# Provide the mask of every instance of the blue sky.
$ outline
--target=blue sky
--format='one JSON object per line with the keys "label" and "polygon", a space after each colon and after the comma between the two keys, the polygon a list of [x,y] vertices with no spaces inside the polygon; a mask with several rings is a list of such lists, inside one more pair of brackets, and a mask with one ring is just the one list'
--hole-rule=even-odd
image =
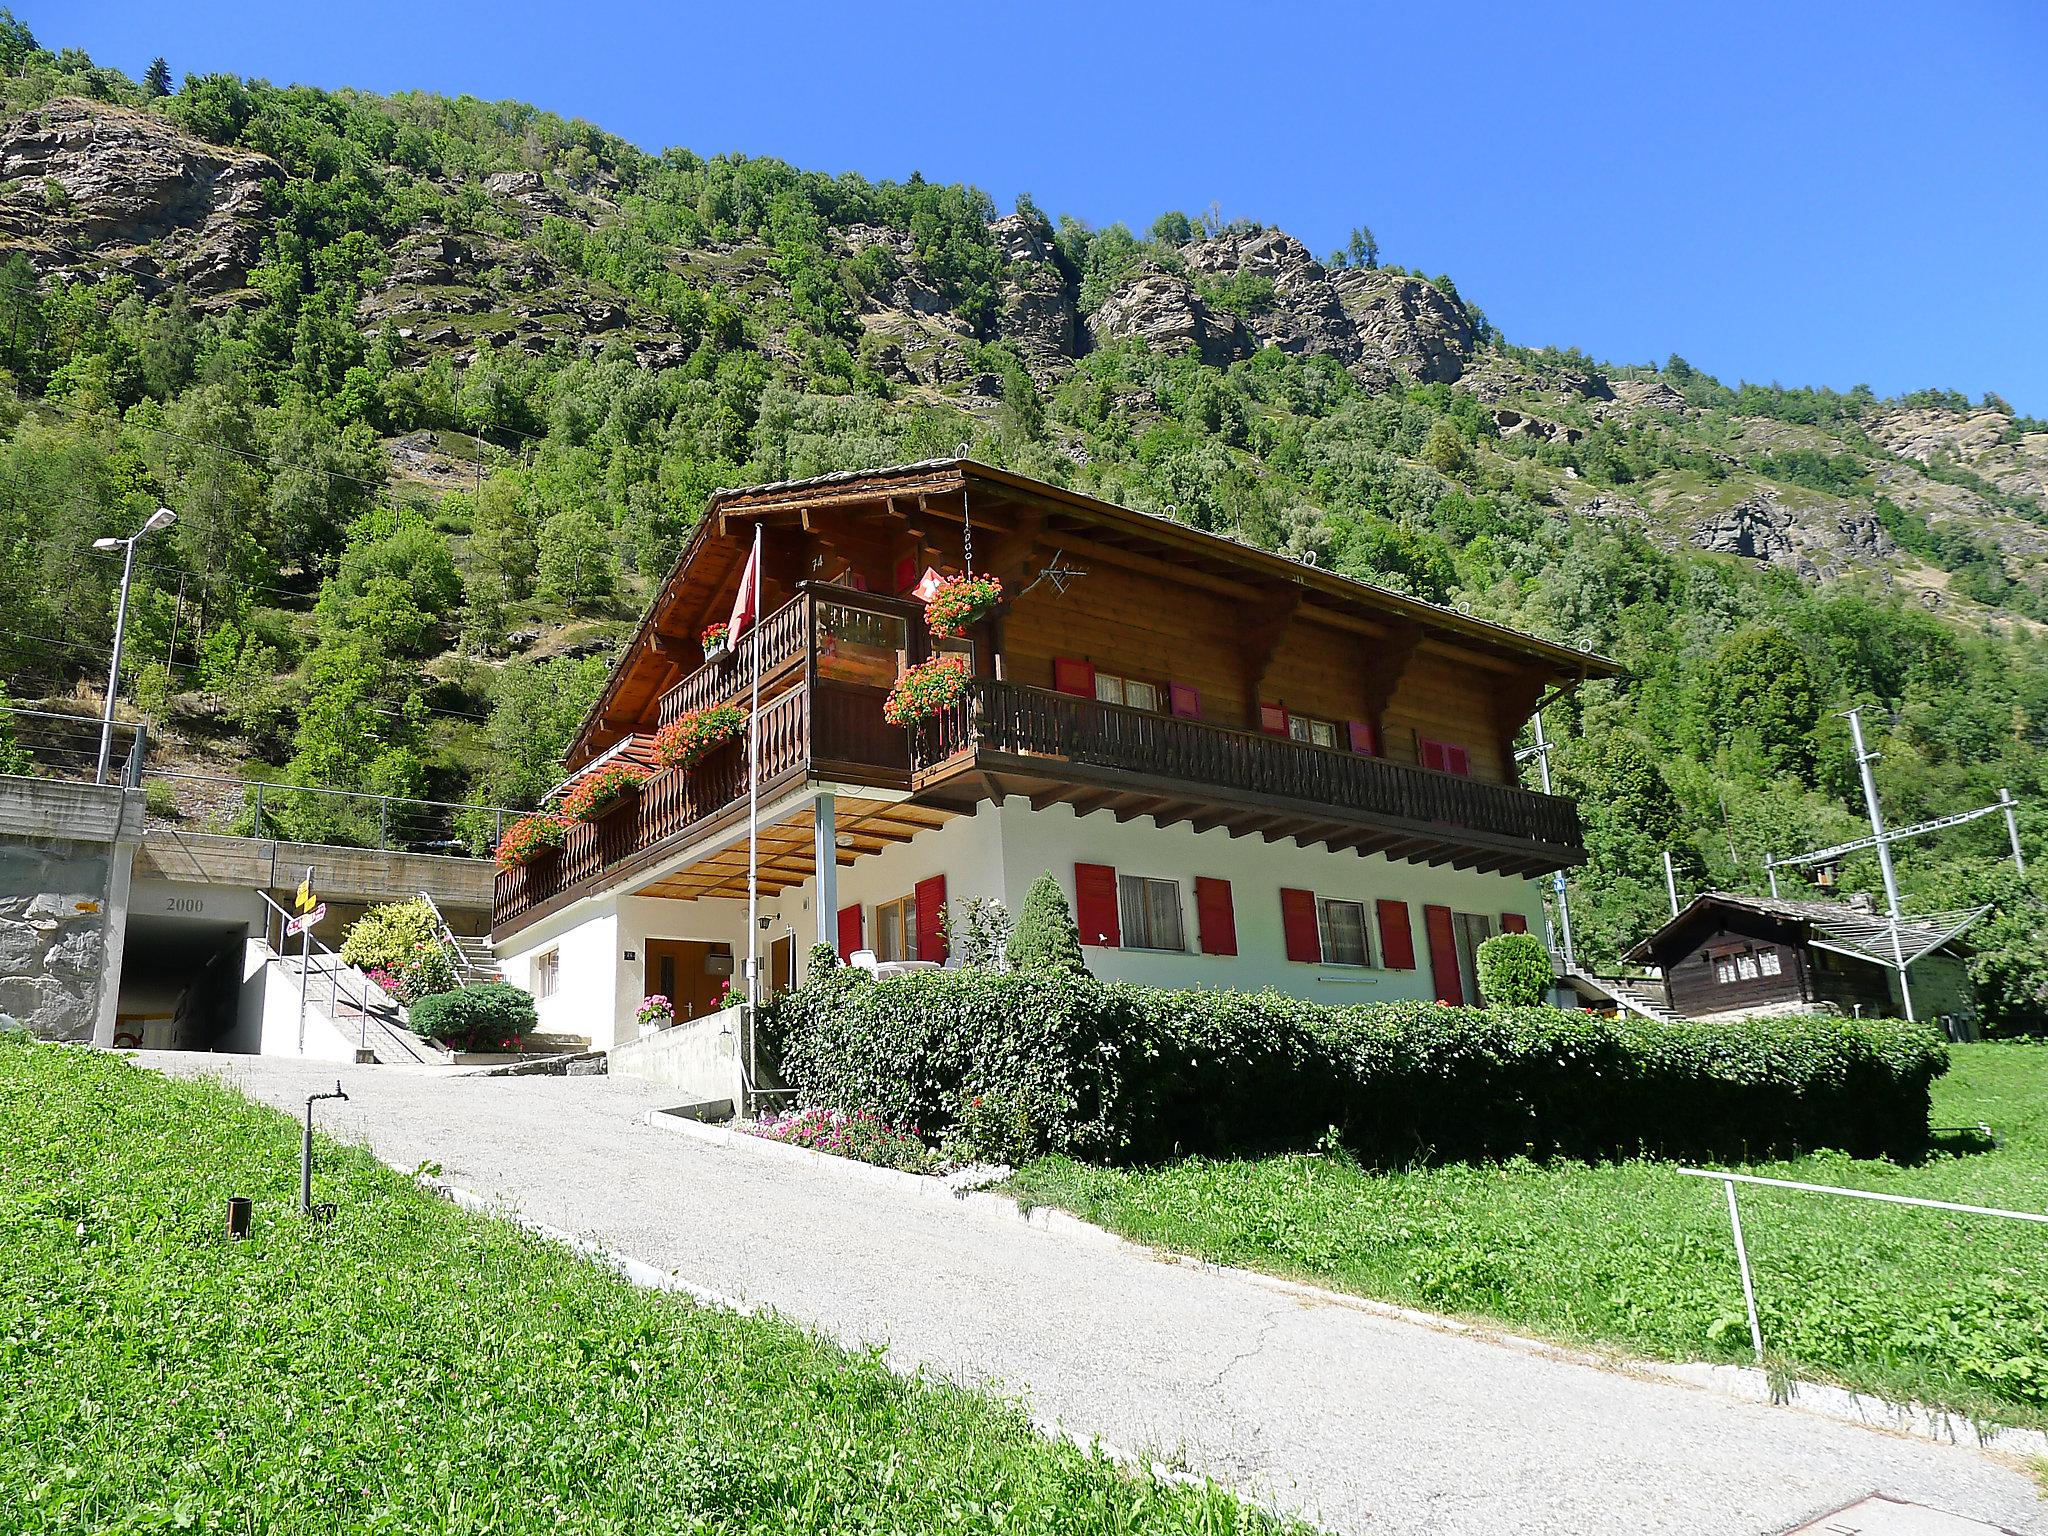
{"label": "blue sky", "polygon": [[1636,362],[1678,353],[1728,380],[1998,392],[2023,411],[2048,417],[2048,43],[2048,7],[2019,0],[1951,4],[1445,5],[1018,5],[540,4],[525,0],[300,5],[14,0],[45,46],[76,46],[136,76],[159,53],[177,73],[223,70],[280,81],[519,98],[594,122],[643,146],[776,155],[806,168],[974,182],[1006,206],[1023,190],[1049,211],[1142,227],[1170,206],[1277,223],[1323,254],[1369,222],[1388,261],[1449,273],[1511,339]]}

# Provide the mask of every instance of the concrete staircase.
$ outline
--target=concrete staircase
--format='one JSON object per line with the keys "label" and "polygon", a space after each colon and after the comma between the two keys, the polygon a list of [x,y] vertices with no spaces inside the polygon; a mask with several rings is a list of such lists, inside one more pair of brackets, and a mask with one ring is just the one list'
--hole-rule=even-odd
{"label": "concrete staircase", "polygon": [[296,999],[304,974],[307,1015],[325,1022],[343,1040],[356,1043],[361,1058],[380,1064],[441,1065],[449,1063],[450,1056],[412,1033],[405,1021],[403,1010],[358,970],[342,963],[332,951],[316,951],[304,962],[299,954],[270,952],[270,983]]}
{"label": "concrete staircase", "polygon": [[1639,978],[1602,976],[1595,979],[1624,1009],[1659,1022],[1677,1024],[1688,1022],[1684,1016],[1672,1010],[1665,1001],[1662,984]]}

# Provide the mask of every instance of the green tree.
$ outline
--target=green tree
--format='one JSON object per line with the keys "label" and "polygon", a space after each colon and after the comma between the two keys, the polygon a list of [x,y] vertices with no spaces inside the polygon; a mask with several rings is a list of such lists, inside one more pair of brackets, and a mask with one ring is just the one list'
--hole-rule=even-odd
{"label": "green tree", "polygon": [[1348,251],[1353,265],[1369,269],[1377,269],[1380,248],[1372,230],[1365,225],[1352,229],[1348,245]]}
{"label": "green tree", "polygon": [[1456,428],[1447,420],[1440,420],[1432,426],[1421,450],[1422,461],[1445,476],[1456,476],[1464,470],[1469,460],[1465,445]]}
{"label": "green tree", "polygon": [[578,506],[553,514],[541,528],[538,543],[539,591],[544,598],[575,606],[601,601],[613,593],[615,578],[615,562],[608,534],[592,513]]}
{"label": "green tree", "polygon": [[1755,626],[1741,630],[1717,644],[1701,669],[1695,695],[1698,723],[1708,750],[1739,739],[1753,740],[1763,761],[1774,770],[1810,779],[1815,761],[1814,731],[1821,718],[1820,691],[1804,648],[1776,627]]}
{"label": "green tree", "polygon": [[165,59],[159,56],[152,59],[145,71],[142,83],[145,91],[151,98],[162,98],[170,95],[173,89],[171,72]]}
{"label": "green tree", "polygon": [[1535,1006],[1543,1002],[1554,980],[1550,959],[1540,940],[1527,933],[1502,933],[1483,941],[1477,949],[1476,963],[1480,992],[1486,1006],[1496,1008]]}
{"label": "green tree", "polygon": [[486,730],[488,749],[480,784],[489,803],[518,809],[535,805],[560,778],[562,755],[604,686],[610,668],[603,657],[561,658],[507,665],[497,680]]}
{"label": "green tree", "polygon": [[1027,893],[1005,953],[1011,970],[1076,975],[1090,975],[1082,953],[1078,928],[1071,909],[1055,878],[1048,872],[1039,876]]}

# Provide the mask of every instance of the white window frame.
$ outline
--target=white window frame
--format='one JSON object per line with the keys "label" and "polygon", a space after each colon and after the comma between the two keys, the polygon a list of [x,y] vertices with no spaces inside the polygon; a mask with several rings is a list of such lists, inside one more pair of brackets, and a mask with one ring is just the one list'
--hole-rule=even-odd
{"label": "white window frame", "polygon": [[[1347,898],[1331,898],[1318,895],[1316,899],[1319,944],[1323,964],[1359,968],[1372,968],[1375,964],[1371,924],[1368,914],[1369,903],[1363,899]],[[1355,960],[1337,958],[1332,952],[1331,937],[1331,911],[1338,908],[1354,909],[1357,915],[1360,958]]]}
{"label": "white window frame", "polygon": [[536,1000],[552,997],[558,994],[560,982],[560,950],[558,945],[536,955],[532,963],[533,993]]}
{"label": "white window frame", "polygon": [[[1187,953],[1187,927],[1178,880],[1118,872],[1118,912],[1121,948],[1162,953]],[[1154,932],[1155,902],[1165,901],[1161,888],[1171,893],[1170,909],[1174,931],[1170,936]],[[1170,937],[1174,942],[1157,942]]]}
{"label": "white window frame", "polygon": [[1776,977],[1783,975],[1782,954],[1774,947],[1758,951],[1757,956],[1760,971],[1763,976]]}
{"label": "white window frame", "polygon": [[[1305,715],[1289,715],[1289,737],[1297,743],[1333,749],[1338,746],[1339,730],[1336,722]],[[1318,733],[1322,734],[1328,739],[1318,739]]]}
{"label": "white window frame", "polygon": [[[1097,670],[1094,674],[1095,697],[1098,702],[1104,702],[1154,713],[1163,713],[1170,697],[1169,690],[1157,683],[1144,679]],[[1150,704],[1133,702],[1128,695],[1133,687],[1145,689],[1151,696]]]}

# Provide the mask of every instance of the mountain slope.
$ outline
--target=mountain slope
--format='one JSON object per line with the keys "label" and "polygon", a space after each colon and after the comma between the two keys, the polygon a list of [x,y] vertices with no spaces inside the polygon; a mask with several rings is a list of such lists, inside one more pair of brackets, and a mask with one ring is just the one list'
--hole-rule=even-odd
{"label": "mountain slope", "polygon": [[[15,693],[60,698],[102,668],[113,572],[84,548],[162,500],[181,511],[175,534],[148,548],[127,661],[135,699],[197,763],[319,784],[523,805],[551,784],[562,734],[713,486],[968,451],[977,456],[1620,656],[1634,672],[1553,712],[1560,775],[1588,800],[1596,862],[1579,883],[1586,947],[1611,956],[1658,910],[1665,845],[1695,883],[1756,884],[1761,856],[1852,833],[1861,807],[1836,708],[1862,699],[1889,714],[1881,776],[1896,820],[2041,786],[2047,737],[2048,431],[1995,402],[1724,385],[1683,363],[1626,368],[1511,345],[1446,277],[1316,258],[1281,230],[1164,214],[1145,236],[995,206],[972,187],[822,177],[767,160],[657,155],[517,104],[320,92],[203,75],[161,99],[71,53],[53,54],[0,23],[0,361],[9,373],[0,468],[0,655]],[[1996,839],[1962,832],[1914,851],[1908,882],[1945,906],[1995,882]],[[296,831],[345,838],[346,818],[299,808]]]}

